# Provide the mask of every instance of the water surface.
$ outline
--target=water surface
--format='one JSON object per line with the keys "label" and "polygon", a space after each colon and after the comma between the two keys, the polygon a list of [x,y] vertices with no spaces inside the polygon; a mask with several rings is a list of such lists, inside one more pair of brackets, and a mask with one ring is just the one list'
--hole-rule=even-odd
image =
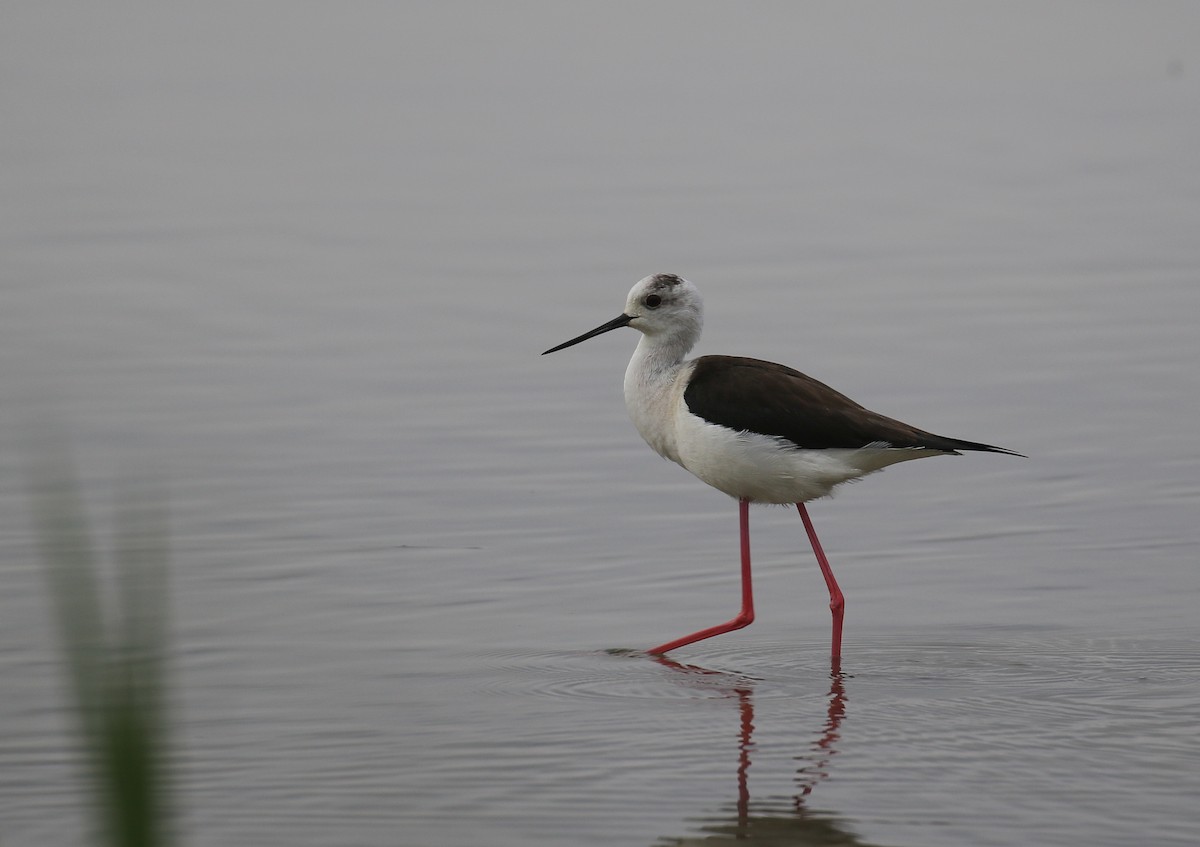
{"label": "water surface", "polygon": [[[122,479],[159,477],[170,492],[175,715],[181,843],[274,845],[795,844],[963,845],[1194,844],[1200,836],[1198,441],[1200,131],[1197,14],[1190,6],[1013,5],[985,12],[944,5],[737,9],[718,5],[338,8],[267,4],[127,13],[30,7],[10,15],[2,39],[0,170],[0,504],[0,840],[13,845],[83,843],[87,810],[23,482],[31,447],[48,428],[70,444],[98,546],[107,549]],[[794,511],[753,510],[758,622],[659,662],[636,651],[730,616],[737,602],[736,505],[652,454],[626,421],[619,384],[635,335],[617,332],[543,360],[537,353],[616,315],[635,280],[658,270],[685,274],[705,293],[708,323],[699,351],[756,356],[790,363],[880,411],[947,435],[1005,445],[1031,457],[973,456],[897,466],[810,508],[848,600],[844,662],[829,666],[827,597]]]}

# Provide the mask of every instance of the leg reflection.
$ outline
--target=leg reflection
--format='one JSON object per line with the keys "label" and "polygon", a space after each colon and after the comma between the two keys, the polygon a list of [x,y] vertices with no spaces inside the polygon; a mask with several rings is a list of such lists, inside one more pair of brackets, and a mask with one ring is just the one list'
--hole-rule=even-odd
{"label": "leg reflection", "polygon": [[[757,681],[744,676],[679,663],[662,656],[654,656],[656,662],[679,673],[678,680],[688,686],[720,691],[722,696],[736,702],[738,713],[736,784],[736,802],[723,805],[723,811],[705,819],[699,828],[704,832],[721,836],[704,844],[741,843],[745,842],[813,844],[822,843],[861,844],[840,819],[824,811],[816,812],[808,808],[808,799],[818,784],[829,778],[842,736],[841,726],[846,714],[845,678],[838,659],[831,660],[829,676],[830,683],[824,720],[805,752],[793,758],[800,764],[794,773],[795,794],[790,799],[790,809],[769,798],[752,805],[749,784],[749,775],[754,755],[760,750],[754,739],[756,720],[754,689]],[[690,845],[694,842],[687,838],[665,843]],[[787,701],[775,699],[768,702],[778,703]]]}
{"label": "leg reflection", "polygon": [[831,659],[830,686],[826,719],[820,736],[810,744],[808,755],[797,756],[796,760],[804,763],[797,769],[796,780],[798,791],[795,797],[795,807],[798,813],[804,813],[806,800],[816,786],[830,776],[829,769],[833,758],[838,752],[837,746],[841,736],[841,724],[846,712],[846,696],[844,678],[839,657]]}

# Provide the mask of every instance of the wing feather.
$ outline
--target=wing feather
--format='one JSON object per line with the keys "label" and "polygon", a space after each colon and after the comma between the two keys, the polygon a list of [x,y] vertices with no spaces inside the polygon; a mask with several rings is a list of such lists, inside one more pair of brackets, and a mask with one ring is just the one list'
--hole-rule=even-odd
{"label": "wing feather", "polygon": [[706,356],[696,359],[684,399],[690,411],[710,422],[738,431],[750,431],[784,438],[799,448],[820,449],[884,446],[899,448],[920,448],[949,452],[968,450],[1011,453],[1003,448],[939,436],[869,410],[827,385],[787,366],[755,359],[729,356]]}

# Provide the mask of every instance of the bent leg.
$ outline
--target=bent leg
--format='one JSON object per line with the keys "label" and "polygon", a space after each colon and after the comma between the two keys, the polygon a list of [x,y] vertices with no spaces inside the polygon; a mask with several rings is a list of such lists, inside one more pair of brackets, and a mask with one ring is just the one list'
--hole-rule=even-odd
{"label": "bent leg", "polygon": [[742,602],[741,609],[736,617],[725,623],[705,629],[652,648],[648,652],[652,654],[662,654],[687,645],[748,626],[754,619],[752,590],[748,516],[749,512],[749,501],[744,499],[739,501],[742,594]]}
{"label": "bent leg", "polygon": [[797,507],[830,594],[830,607],[832,615],[832,657],[837,660],[841,655],[842,630],[844,613],[844,598],[818,539],[804,503],[796,503]]}

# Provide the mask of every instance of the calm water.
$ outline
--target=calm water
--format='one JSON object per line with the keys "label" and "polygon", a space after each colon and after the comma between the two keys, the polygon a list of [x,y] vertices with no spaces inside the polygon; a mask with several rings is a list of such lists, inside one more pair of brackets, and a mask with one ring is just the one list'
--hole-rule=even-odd
{"label": "calm water", "polygon": [[[8,10],[0,38],[0,569],[0,839],[7,847],[84,843],[87,812],[22,479],[37,432],[53,428],[71,445],[98,545],[107,548],[122,479],[160,477],[170,488],[174,694],[184,845],[681,845],[685,844],[1182,845],[1200,842],[1200,510],[1200,63],[1200,14],[1193,5],[1011,4],[987,14],[955,5],[822,7],[681,5],[381,7],[195,5],[136,12],[31,5]],[[636,336],[619,332],[542,360],[538,352],[616,315],[635,280],[657,270],[684,273],[706,294],[708,326],[700,348],[792,363],[876,409],[942,433],[1009,446],[1031,457],[972,456],[896,467],[811,508],[848,600],[845,661],[831,673],[825,591],[794,512],[753,512],[758,623],[660,663],[633,651],[729,617],[737,605],[736,506],[649,451],[625,418],[619,382]]]}

